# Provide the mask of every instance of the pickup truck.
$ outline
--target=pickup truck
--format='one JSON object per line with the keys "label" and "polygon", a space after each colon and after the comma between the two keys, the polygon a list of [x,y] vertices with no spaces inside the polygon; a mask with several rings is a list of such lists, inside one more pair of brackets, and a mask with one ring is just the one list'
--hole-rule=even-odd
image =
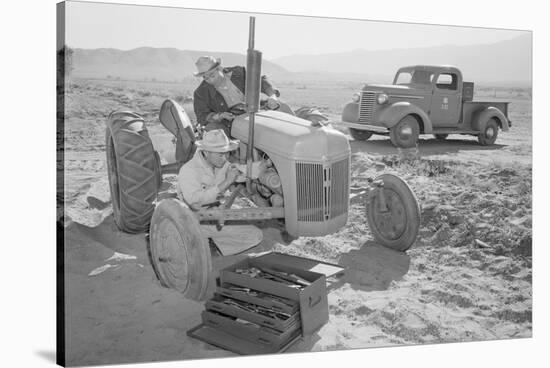
{"label": "pickup truck", "polygon": [[508,102],[493,102],[473,101],[474,82],[464,82],[461,70],[452,66],[438,66],[416,65],[399,68],[391,85],[366,84],[360,93],[355,93],[351,102],[345,105],[342,114],[342,125],[348,127],[351,136],[357,140],[366,140],[374,134],[389,135],[392,143],[397,147],[408,148],[416,146],[420,134],[433,134],[436,139],[445,140],[449,134],[460,134],[477,136],[480,145],[491,145],[495,143],[499,130],[508,131],[512,124],[508,117]]}

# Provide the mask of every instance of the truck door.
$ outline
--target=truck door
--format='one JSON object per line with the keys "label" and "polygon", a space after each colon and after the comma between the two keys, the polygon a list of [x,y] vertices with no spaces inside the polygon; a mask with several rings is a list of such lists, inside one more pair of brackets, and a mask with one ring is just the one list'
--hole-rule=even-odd
{"label": "truck door", "polygon": [[433,94],[430,109],[430,118],[434,128],[441,127],[456,127],[458,126],[461,107],[461,99],[459,78],[456,73],[448,72],[442,72],[435,76]]}

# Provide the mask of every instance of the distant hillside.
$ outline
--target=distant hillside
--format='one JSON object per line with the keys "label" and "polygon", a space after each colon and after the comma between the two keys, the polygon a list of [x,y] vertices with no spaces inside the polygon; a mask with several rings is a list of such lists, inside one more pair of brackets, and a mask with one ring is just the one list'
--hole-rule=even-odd
{"label": "distant hillside", "polygon": [[[246,65],[246,55],[234,53],[225,53],[202,51],[179,50],[174,48],[162,48],[142,47],[126,51],[115,49],[75,49],[73,60],[74,65],[73,76],[85,78],[116,78],[138,80],[178,81],[188,78],[193,78],[193,74],[196,70],[194,63],[197,58],[202,55],[211,55],[222,58],[223,66]],[[262,72],[274,76],[289,74],[285,69],[264,59],[262,65]]]}
{"label": "distant hillside", "polygon": [[[449,64],[459,67],[463,72],[466,80],[475,82],[478,84],[531,86],[532,60],[532,39],[531,34],[526,34],[513,39],[491,44],[460,46],[449,45],[429,48],[401,49],[371,51],[360,49],[348,52],[316,55],[295,55],[278,58],[272,61],[290,71],[295,72],[344,73],[358,73],[374,75],[387,75],[387,82],[391,82],[391,77],[400,66],[419,64]],[[357,44],[368,48],[368,40],[364,40],[364,45]]]}
{"label": "distant hillside", "polygon": [[[363,49],[340,53],[313,55],[297,55],[282,57],[271,61],[263,59],[262,73],[271,77],[276,83],[294,81],[301,83],[314,83],[322,81],[329,81],[381,83],[391,83],[395,71],[401,66],[419,64],[449,64],[459,67],[463,72],[466,80],[474,82],[478,85],[526,87],[531,87],[532,55],[531,35],[527,34],[517,38],[492,44],[463,46],[444,46],[425,48],[370,51]],[[73,59],[74,68],[72,75],[76,77],[89,78],[116,78],[137,80],[178,81],[194,78],[195,67],[194,62],[200,55],[212,55],[222,58],[223,66],[246,65],[246,55],[237,53],[226,53],[162,48],[142,47],[126,51],[115,49],[75,49]]]}

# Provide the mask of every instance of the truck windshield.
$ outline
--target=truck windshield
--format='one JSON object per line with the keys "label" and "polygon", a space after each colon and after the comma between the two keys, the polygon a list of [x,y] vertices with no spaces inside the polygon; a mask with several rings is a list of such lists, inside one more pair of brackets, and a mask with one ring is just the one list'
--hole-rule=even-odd
{"label": "truck windshield", "polygon": [[407,71],[399,72],[396,76],[394,84],[401,85],[420,84],[424,85],[431,84],[433,77],[433,73],[428,71],[420,70],[415,70],[413,71]]}

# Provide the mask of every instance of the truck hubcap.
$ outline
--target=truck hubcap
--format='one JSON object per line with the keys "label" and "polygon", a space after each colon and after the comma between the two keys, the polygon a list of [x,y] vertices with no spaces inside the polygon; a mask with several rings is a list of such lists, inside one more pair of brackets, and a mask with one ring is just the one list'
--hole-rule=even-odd
{"label": "truck hubcap", "polygon": [[375,224],[380,233],[382,233],[384,237],[393,240],[397,239],[404,233],[406,226],[406,212],[400,197],[393,190],[387,189],[383,189],[383,193],[386,203],[386,208],[382,208],[380,201],[375,196],[375,215],[374,213]]}
{"label": "truck hubcap", "polygon": [[400,129],[400,134],[401,138],[406,139],[410,138],[412,135],[413,134],[412,129],[410,126],[406,125]]}
{"label": "truck hubcap", "polygon": [[486,130],[486,134],[485,134],[487,139],[492,139],[494,136],[495,132],[493,128],[491,127]]}

